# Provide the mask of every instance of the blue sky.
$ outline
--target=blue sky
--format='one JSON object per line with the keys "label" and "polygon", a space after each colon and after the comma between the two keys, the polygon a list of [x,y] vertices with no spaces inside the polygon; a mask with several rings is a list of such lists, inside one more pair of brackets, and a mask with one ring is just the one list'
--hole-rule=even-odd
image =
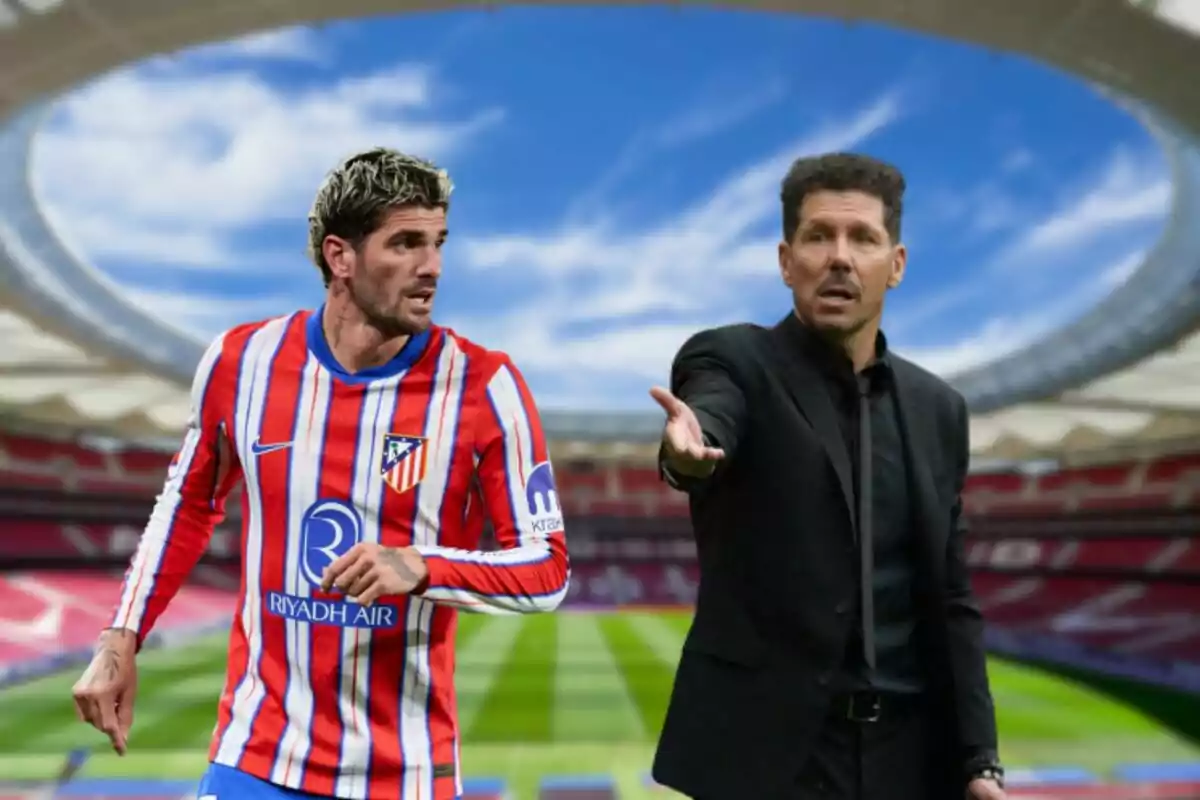
{"label": "blue sky", "polygon": [[576,9],[528,8],[400,16],[273,32],[157,59],[105,77],[65,98],[37,142],[34,180],[68,243],[148,309],[205,339],[236,323],[319,304],[323,287],[304,254],[306,212],[321,175],[342,156],[367,145],[388,144],[439,160],[457,183],[446,266],[436,309],[439,321],[482,343],[511,353],[546,407],[652,408],[645,389],[665,379],[674,350],[696,329],[733,321],[775,322],[789,309],[773,255],[779,234],[778,183],[793,157],[831,149],[860,149],[898,163],[910,180],[904,234],[911,253],[908,278],[889,298],[885,327],[897,349],[946,376],[1010,351],[1079,315],[1127,276],[1159,233],[1171,198],[1168,177],[1156,144],[1134,118],[1079,81],[1016,57],[893,30],[792,16],[637,7]]}

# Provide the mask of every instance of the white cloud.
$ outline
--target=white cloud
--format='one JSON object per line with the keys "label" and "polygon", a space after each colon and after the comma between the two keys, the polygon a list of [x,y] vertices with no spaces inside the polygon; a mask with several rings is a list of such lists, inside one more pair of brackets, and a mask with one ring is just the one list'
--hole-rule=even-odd
{"label": "white cloud", "polygon": [[1083,280],[1078,290],[1058,298],[1049,304],[1024,313],[999,315],[985,320],[971,333],[945,346],[931,347],[907,347],[897,343],[895,350],[939,375],[951,376],[1008,355],[1034,342],[1073,320],[1100,301],[1129,276],[1144,260],[1147,251],[1138,249],[1109,264],[1101,266],[1090,265],[1091,280]]}
{"label": "white cloud", "polygon": [[[136,68],[104,78],[62,101],[59,117],[35,142],[35,173],[44,200],[59,230],[91,256],[216,269],[264,268],[264,253],[233,244],[236,236],[266,222],[302,219],[321,176],[341,157],[362,147],[386,144],[443,160],[479,131],[499,121],[502,112],[489,109],[452,120],[432,118],[434,75],[419,65],[399,65],[386,70],[344,77],[318,88],[286,89],[248,71],[186,72]],[[280,258],[292,263],[304,249],[302,241]]]}
{"label": "white cloud", "polygon": [[[462,246],[469,268],[519,276],[521,281],[540,288],[525,304],[506,313],[452,321],[457,330],[510,352],[524,370],[552,375],[557,371],[585,369],[591,378],[570,397],[587,407],[623,399],[606,392],[614,375],[662,381],[676,348],[700,326],[741,318],[748,311],[732,300],[749,281],[778,281],[773,253],[779,234],[765,232],[779,225],[778,185],[793,159],[805,155],[857,147],[899,118],[900,106],[896,94],[886,94],[855,113],[827,123],[730,176],[707,197],[678,214],[631,233],[628,227],[598,223],[585,227],[567,225],[546,235],[508,234],[469,238]],[[607,330],[572,335],[571,328],[587,322],[606,322]],[[638,322],[652,317],[670,322]]]}
{"label": "white cloud", "polygon": [[736,91],[706,97],[703,101],[653,125],[635,132],[626,144],[594,183],[575,197],[566,213],[567,220],[577,220],[606,213],[609,200],[608,195],[622,182],[657,155],[727,131],[748,120],[760,112],[784,99],[787,94],[787,85],[782,79],[772,79],[748,90],[740,85]]}
{"label": "white cloud", "polygon": [[1016,252],[1022,255],[1039,254],[1058,252],[1119,226],[1162,219],[1170,207],[1172,189],[1169,176],[1155,163],[1147,163],[1149,159],[1135,157],[1120,147],[1113,153],[1096,181],[1087,191],[1027,232],[1017,244]]}
{"label": "white cloud", "polygon": [[[1014,295],[1031,281],[1043,280],[1047,272],[1078,271],[1081,283],[1098,282],[1110,288],[1119,277],[1128,277],[1139,264],[1123,259],[1102,271],[1096,269],[1096,243],[1111,240],[1118,247],[1122,237],[1139,231],[1140,227],[1163,220],[1170,207],[1172,190],[1169,176],[1160,159],[1147,155],[1133,156],[1126,147],[1117,147],[1089,177],[1065,189],[1057,205],[1038,218],[1026,210],[1009,210],[1004,227],[1013,231],[1012,243],[996,252],[983,257],[980,264],[970,269],[973,277],[910,302],[902,293],[891,304],[887,329],[902,338],[958,305],[993,293],[997,296]],[[992,213],[986,206],[978,206],[976,214]],[[1106,247],[1100,261],[1111,255]],[[909,268],[920,270],[919,260]]]}
{"label": "white cloud", "polygon": [[189,59],[222,60],[287,61],[294,62],[326,63],[330,54],[311,28],[298,26],[264,32],[194,48],[186,54]]}
{"label": "white cloud", "polygon": [[1125,283],[1137,269],[1141,267],[1147,257],[1147,250],[1138,250],[1113,264],[1100,272],[1099,277],[1099,283],[1109,288],[1115,288]]}
{"label": "white cloud", "polygon": [[687,110],[668,120],[652,131],[649,138],[658,147],[674,147],[700,139],[706,138],[738,125],[785,98],[788,87],[784,81],[775,78],[750,91],[739,91],[733,96],[709,100],[700,106]]}
{"label": "white cloud", "polygon": [[158,291],[126,283],[116,286],[130,301],[168,326],[202,340],[210,340],[235,322],[265,319],[289,312],[295,307],[295,296],[291,294],[275,294],[247,297],[232,297],[192,291],[185,294],[174,292]]}

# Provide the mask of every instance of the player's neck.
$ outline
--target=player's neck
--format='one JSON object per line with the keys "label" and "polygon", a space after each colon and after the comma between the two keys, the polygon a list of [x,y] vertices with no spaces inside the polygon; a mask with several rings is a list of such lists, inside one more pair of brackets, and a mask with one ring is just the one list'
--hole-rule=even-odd
{"label": "player's neck", "polygon": [[394,359],[408,341],[409,336],[387,337],[368,322],[354,304],[342,298],[332,296],[326,301],[322,321],[322,326],[329,348],[337,362],[348,372],[354,373],[384,364]]}

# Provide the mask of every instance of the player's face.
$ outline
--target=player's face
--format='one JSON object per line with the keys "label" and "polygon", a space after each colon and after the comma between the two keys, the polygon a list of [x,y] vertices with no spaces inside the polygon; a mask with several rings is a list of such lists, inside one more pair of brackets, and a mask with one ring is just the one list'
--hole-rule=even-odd
{"label": "player's face", "polygon": [[446,212],[441,208],[401,207],[389,211],[378,229],[369,235],[355,252],[354,267],[348,276],[347,283],[353,301],[365,318],[384,333],[395,336],[422,332],[430,326],[434,298],[442,270],[442,247],[448,234]]}
{"label": "player's face", "polygon": [[902,279],[906,262],[905,246],[893,242],[884,224],[885,210],[881,198],[857,191],[819,191],[808,194],[799,211],[800,221],[792,240],[779,245],[779,262],[784,283],[791,288],[798,314],[811,326],[840,336],[851,335],[882,315],[884,295]]}

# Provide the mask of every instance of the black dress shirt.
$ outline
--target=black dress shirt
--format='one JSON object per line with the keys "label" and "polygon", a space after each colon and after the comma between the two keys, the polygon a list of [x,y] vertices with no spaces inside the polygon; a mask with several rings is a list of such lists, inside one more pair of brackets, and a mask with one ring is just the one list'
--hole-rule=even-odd
{"label": "black dress shirt", "polygon": [[[842,691],[870,690],[905,693],[920,692],[925,684],[916,636],[917,619],[914,595],[914,520],[904,438],[901,428],[886,340],[882,332],[877,336],[875,360],[856,375],[846,354],[814,333],[798,326],[800,345],[826,378],[826,385],[852,465],[856,501],[868,488],[871,515],[870,560],[872,565],[870,622],[864,627],[864,603],[860,600],[842,671],[836,683]],[[861,456],[862,394],[867,395],[870,463],[865,470]],[[864,629],[873,640],[874,669],[867,664]],[[861,531],[864,521],[858,518],[856,527]],[[861,584],[856,596],[862,598]]]}

